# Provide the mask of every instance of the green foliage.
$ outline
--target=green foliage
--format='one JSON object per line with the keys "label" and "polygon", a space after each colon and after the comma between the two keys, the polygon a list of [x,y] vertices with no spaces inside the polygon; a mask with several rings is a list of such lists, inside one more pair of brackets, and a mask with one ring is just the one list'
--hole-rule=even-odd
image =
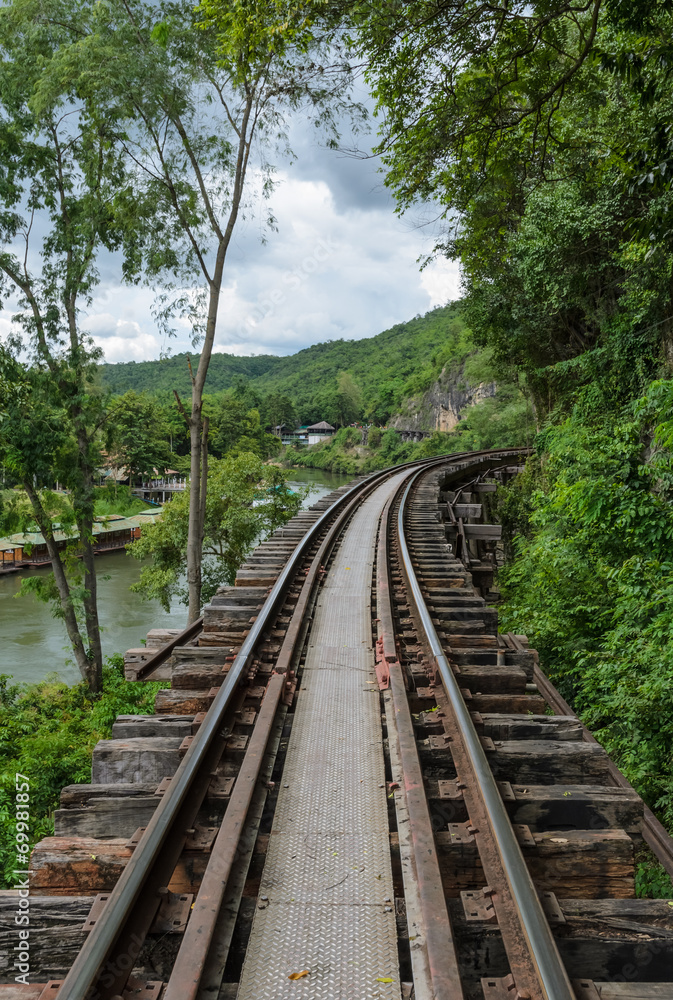
{"label": "green foliage", "polygon": [[473,405],[467,409],[463,418],[457,426],[452,436],[456,451],[464,451],[506,447],[522,444],[530,445],[535,434],[535,426],[534,415],[530,401],[518,389],[505,385],[499,387],[497,394]]}
{"label": "green foliage", "polygon": [[[202,601],[207,602],[220,585],[233,583],[237,569],[254,546],[261,540],[296,514],[309,489],[292,492],[287,486],[287,474],[277,466],[265,465],[257,455],[244,451],[209,463],[208,483],[203,548],[204,564]],[[145,529],[140,539],[129,546],[130,553],[137,559],[152,559],[151,565],[143,566],[139,582],[131,588],[147,599],[158,599],[168,611],[172,595],[178,594],[183,603],[188,603],[188,595],[182,586],[181,575],[184,569],[187,543],[190,495],[188,490],[176,495],[165,508],[161,520]]]}
{"label": "green foliage", "polygon": [[[314,446],[309,449],[295,449],[289,448],[284,456],[286,464],[302,467],[319,469],[345,475],[355,475],[359,470],[358,456],[354,454],[352,444],[348,444],[348,433],[353,428],[343,428],[330,439]],[[341,441],[336,441],[337,435],[342,435]]]}
{"label": "green foliage", "polygon": [[635,879],[636,897],[641,898],[665,899],[673,900],[673,883],[668,873],[658,861],[651,857],[646,860],[636,862]]}
{"label": "green foliage", "polygon": [[337,422],[343,426],[356,421],[362,416],[362,391],[349,372],[341,371],[337,378],[336,410]]}
{"label": "green foliage", "polygon": [[325,17],[330,14],[330,6],[325,0],[292,2],[287,0],[274,0],[270,3],[257,0],[201,0],[200,12],[204,20],[203,27],[213,28],[217,31],[219,63],[240,86],[249,85],[249,80],[268,72],[271,57],[281,64],[288,62],[292,53],[308,54],[315,46],[326,25]]}
{"label": "green foliage", "polygon": [[163,474],[170,465],[170,454],[166,441],[168,431],[161,408],[152,397],[129,390],[115,402],[107,427],[109,461],[116,469],[123,468],[127,471],[131,486],[136,478],[144,479]]}
{"label": "green foliage", "polygon": [[417,0],[398,7],[354,4],[355,43],[366,57],[382,120],[381,147],[388,178],[402,211],[418,200],[433,199],[446,222],[436,250],[460,261],[466,295],[465,314],[478,342],[490,346],[497,360],[525,375],[540,420],[556,406],[570,410],[577,392],[592,393],[596,411],[617,410],[640,392],[657,373],[662,349],[669,348],[673,262],[673,167],[671,65],[673,16],[669,5],[593,1],[583,6],[552,2],[502,8],[477,0],[446,4],[433,0]]}
{"label": "green foliage", "polygon": [[95,493],[94,509],[97,516],[104,516],[116,514],[128,517],[141,512],[147,508],[147,503],[138,497],[134,496],[128,486],[115,483],[96,488]]}
{"label": "green foliage", "polygon": [[[95,101],[90,84],[93,65],[82,59],[63,72],[62,56],[90,29],[94,10],[74,4],[17,0],[4,5],[0,14],[0,185],[3,191],[0,218],[0,300],[13,299],[14,313],[0,359],[0,381],[11,386],[0,427],[0,460],[30,497],[35,518],[50,550],[54,586],[38,587],[40,595],[58,603],[79,670],[95,691],[100,687],[102,666],[92,542],[93,471],[100,463],[99,430],[105,420],[105,403],[91,383],[93,366],[102,354],[81,324],[82,313],[90,303],[99,279],[96,263],[100,252],[117,250],[121,239],[113,204],[126,179],[118,142],[118,121]],[[71,593],[69,575],[53,542],[52,527],[36,492],[56,479],[70,490],[79,536],[85,587]],[[73,606],[82,601],[85,627],[79,623]]]}
{"label": "green foliage", "polygon": [[[103,387],[114,394],[122,394],[129,391],[171,394],[174,388],[183,396],[191,391],[191,385],[187,354],[179,353],[155,361],[107,363],[101,364],[98,369],[100,381]],[[237,376],[254,380],[275,369],[284,359],[269,355],[242,357],[217,352],[211,359],[206,384],[207,391],[214,393],[222,392],[232,387]]]}
{"label": "green foliage", "polygon": [[103,688],[100,696],[92,697],[83,682],[71,687],[53,678],[35,685],[12,685],[6,675],[0,677],[0,864],[3,888],[10,888],[16,884],[15,822],[15,774],[21,773],[30,779],[30,821],[29,838],[31,847],[44,836],[53,835],[53,812],[58,806],[61,788],[67,784],[90,781],[92,752],[97,742],[110,737],[112,724],[118,714],[152,713],[156,692],[161,685],[154,683],[139,684],[124,681],[122,656],[108,658],[103,674]]}
{"label": "green foliage", "polygon": [[[206,398],[205,411],[210,420],[209,447],[213,454],[220,457],[230,454],[252,453],[261,458],[267,458],[277,453],[281,446],[278,437],[266,432],[262,423],[260,413],[262,402],[260,395],[254,388],[239,377],[231,389],[220,395]],[[271,422],[275,426],[278,413],[290,416],[292,409],[291,402],[284,397],[274,394],[269,405],[275,410]]]}
{"label": "green foliage", "polygon": [[514,487],[515,500],[503,508],[510,527],[525,532],[515,539],[516,559],[501,575],[505,599],[500,628],[511,631],[526,631],[548,673],[650,806],[670,825],[673,821],[673,566],[670,556],[673,539],[673,469],[670,451],[655,444],[669,418],[670,384],[655,383],[644,398],[624,408],[617,422],[578,411],[563,423],[549,427],[543,435],[544,461],[530,473],[524,488]]}
{"label": "green foliage", "polygon": [[368,436],[368,445],[370,448],[375,450],[379,448],[382,440],[382,430],[378,427],[374,426],[369,429]]}

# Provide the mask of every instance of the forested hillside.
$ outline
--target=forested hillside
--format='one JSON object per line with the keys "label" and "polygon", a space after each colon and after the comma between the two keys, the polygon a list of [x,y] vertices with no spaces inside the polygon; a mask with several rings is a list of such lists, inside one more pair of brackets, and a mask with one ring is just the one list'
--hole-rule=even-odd
{"label": "forested hillside", "polygon": [[[174,389],[182,395],[189,394],[191,387],[187,353],[173,355],[159,360],[139,362],[133,361],[99,365],[101,384],[108,390],[116,394],[122,394],[130,390],[140,393],[172,393]],[[250,357],[241,357],[216,352],[211,360],[207,380],[207,389],[212,392],[223,391],[231,387],[236,376],[254,380],[272,369],[282,359],[269,355]]]}
{"label": "forested hillside", "polygon": [[[462,360],[475,347],[457,304],[451,304],[396,326],[373,337],[355,341],[342,340],[319,343],[288,357],[240,357],[224,354],[213,355],[205,389],[212,394],[228,389],[243,377],[251,389],[262,396],[279,393],[290,397],[299,421],[308,423],[324,419],[339,422],[337,400],[340,376],[346,372],[352,381],[354,395],[364,402],[363,412],[374,422],[385,422],[405,398],[423,392],[440,373],[445,364]],[[106,388],[118,394],[131,390],[156,394],[173,392],[189,393],[190,385],[187,355],[181,354],[159,361],[121,363],[100,366],[101,381]],[[362,415],[354,412],[354,419]]]}

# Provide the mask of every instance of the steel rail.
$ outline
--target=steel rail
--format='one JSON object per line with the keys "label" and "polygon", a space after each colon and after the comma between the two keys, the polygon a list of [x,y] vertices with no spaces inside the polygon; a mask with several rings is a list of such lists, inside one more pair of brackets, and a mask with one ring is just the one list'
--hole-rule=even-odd
{"label": "steel rail", "polygon": [[232,867],[277,710],[305,623],[305,618],[320,579],[320,572],[357,505],[380,485],[378,479],[373,483],[366,483],[365,488],[349,501],[333,522],[313,558],[278,656],[260,711],[242,767],[239,773],[184,933],[164,996],[164,1000],[197,1000],[203,972]]}
{"label": "steel rail", "polygon": [[141,897],[147,876],[171,834],[197,774],[206,760],[208,751],[218,735],[239,683],[244,675],[256,646],[285,593],[311,543],[324,527],[353,496],[360,493],[373,480],[382,479],[392,473],[388,471],[357,484],[335,501],[309,528],[297,545],[274,584],[260,612],[243,642],[208,712],[153,815],[142,838],[112,891],[104,912],[90,933],[61,986],[62,996],[68,1000],[85,1000],[92,989],[98,985],[97,995],[103,1000],[117,995],[121,979],[116,965],[105,975],[106,983],[98,983],[128,918]]}
{"label": "steel rail", "polygon": [[424,470],[419,470],[406,487],[398,512],[397,533],[400,555],[414,606],[436,664],[440,678],[458,725],[460,737],[468,754],[494,837],[504,873],[542,993],[546,1000],[576,1000],[571,983],[557,948],[534,884],[522,854],[496,782],[456,679],[438,637],[416,576],[405,536],[404,518],[408,499],[413,486]]}
{"label": "steel rail", "polygon": [[[402,483],[396,493],[387,503],[381,517],[376,562],[377,606],[383,655],[386,660],[393,705],[393,723],[396,731],[409,823],[409,828],[417,886],[417,895],[421,915],[427,967],[423,977],[429,977],[428,987],[433,1000],[462,1000],[463,994],[453,931],[444,893],[437,851],[402,668],[398,660],[390,583],[389,542],[393,505],[406,483]],[[421,994],[417,982],[416,995]]]}
{"label": "steel rail", "polygon": [[[404,468],[420,468],[419,472],[441,462],[472,462],[522,453],[522,449],[507,448],[480,452],[468,452],[404,464],[373,474],[355,485],[335,501],[308,529],[295,548],[274,584],[260,612],[243,642],[196,735],[154,813],[144,834],[111,893],[104,912],[90,933],[61,986],[62,996],[67,1000],[85,1000],[95,986],[98,1000],[109,1000],[119,994],[140,948],[142,935],[127,929],[133,914],[137,926],[147,931],[158,905],[150,893],[143,891],[151,881],[149,874],[162,860],[165,868],[170,865],[170,858],[178,858],[187,832],[176,833],[176,824],[195,807],[189,792],[200,783],[200,794],[204,797],[207,786],[201,773],[208,764],[223,735],[223,727],[256,646],[281,602],[308,548],[330,520],[354,497]],[[118,961],[111,961],[115,949],[119,952]],[[165,647],[154,656],[163,654]]]}

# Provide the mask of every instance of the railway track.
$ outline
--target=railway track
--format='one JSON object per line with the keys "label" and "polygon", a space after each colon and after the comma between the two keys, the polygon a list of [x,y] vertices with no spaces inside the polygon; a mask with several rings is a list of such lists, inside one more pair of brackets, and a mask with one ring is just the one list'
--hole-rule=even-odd
{"label": "railway track", "polygon": [[[644,1000],[673,997],[673,910],[667,901],[635,899],[634,861],[644,839],[673,872],[672,841],[542,674],[524,636],[499,635],[491,591],[499,528],[483,522],[496,484],[517,469],[520,452],[503,450],[434,459],[367,477],[303,512],[256,549],[231,588],[221,589],[195,626],[128,668],[137,679],[170,677],[171,688],[158,692],[154,717],[122,717],[94,754],[91,784],[64,788],[54,836],[35,845],[30,869],[31,984],[17,983],[9,962],[0,1000],[115,998],[186,1000],[305,997],[530,1000]],[[12,956],[17,896],[0,893],[4,922],[0,950]]]}

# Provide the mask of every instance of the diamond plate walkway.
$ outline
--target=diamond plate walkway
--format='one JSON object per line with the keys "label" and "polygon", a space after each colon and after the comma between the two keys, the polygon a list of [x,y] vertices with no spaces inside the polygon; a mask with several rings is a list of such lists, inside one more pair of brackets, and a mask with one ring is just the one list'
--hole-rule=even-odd
{"label": "diamond plate walkway", "polygon": [[[403,477],[402,473],[381,486],[356,512],[337,552],[317,604],[260,891],[262,899],[255,914],[238,993],[239,1000],[370,1000],[400,1000],[400,990],[379,698],[371,636],[371,585],[378,520],[387,500]],[[309,974],[295,981],[287,978],[306,969]]]}

